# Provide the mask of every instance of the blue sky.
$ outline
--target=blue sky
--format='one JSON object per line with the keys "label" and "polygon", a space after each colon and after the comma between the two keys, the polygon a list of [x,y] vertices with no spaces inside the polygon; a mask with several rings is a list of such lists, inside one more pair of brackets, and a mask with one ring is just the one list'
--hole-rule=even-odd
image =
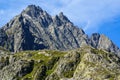
{"label": "blue sky", "polygon": [[120,36],[119,38],[120,30],[120,0],[28,0],[0,0],[0,25],[1,27],[8,22],[16,15],[18,14],[30,4],[34,4],[39,6],[45,10],[52,15],[58,14],[59,12],[63,12],[75,25],[80,27],[84,29],[86,33],[90,35],[91,33],[98,32],[102,34],[104,34],[109,37],[112,41],[120,47]]}

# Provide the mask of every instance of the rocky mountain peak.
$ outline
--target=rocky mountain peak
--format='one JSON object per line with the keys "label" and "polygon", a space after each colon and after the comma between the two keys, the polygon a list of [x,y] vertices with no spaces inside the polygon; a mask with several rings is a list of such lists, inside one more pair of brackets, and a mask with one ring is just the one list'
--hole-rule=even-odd
{"label": "rocky mountain peak", "polygon": [[21,14],[20,14],[15,17],[3,27],[2,28],[4,33],[3,34],[1,30],[0,37],[0,46],[2,46],[11,51],[16,52],[24,50],[34,50],[43,49],[47,49],[68,50],[78,48],[82,46],[83,45],[87,45],[91,46],[95,48],[103,49],[108,51],[116,53],[120,52],[119,48],[108,38],[105,36],[98,33],[93,33],[91,37],[89,38],[87,34],[80,28],[76,27],[63,13],[64,12],[60,12],[60,13],[54,17],[53,17],[43,10],[38,6],[33,5],[29,5],[26,9],[21,12]]}
{"label": "rocky mountain peak", "polygon": [[43,11],[41,7],[40,9],[40,6],[32,5],[28,5],[27,8],[32,9],[38,9],[42,11]]}
{"label": "rocky mountain peak", "polygon": [[53,24],[57,26],[61,26],[61,21],[58,15],[55,15],[53,18]]}
{"label": "rocky mountain peak", "polygon": [[61,21],[68,22],[70,22],[68,18],[62,13],[64,12],[60,12],[59,15],[59,19],[60,17]]}
{"label": "rocky mountain peak", "polygon": [[90,39],[91,41],[91,46],[92,46],[98,49],[102,49],[107,51],[115,53],[115,51],[117,55],[119,53],[119,49],[108,37],[103,34],[95,33],[93,33]]}
{"label": "rocky mountain peak", "polygon": [[23,10],[22,14],[26,14],[32,17],[32,18],[36,18],[40,16],[44,11],[38,6],[33,5],[29,5],[25,10]]}
{"label": "rocky mountain peak", "polygon": [[71,24],[70,20],[62,13],[64,12],[60,12],[59,14],[54,16],[53,19],[53,23],[57,26],[66,25],[64,24],[70,23]]}
{"label": "rocky mountain peak", "polygon": [[118,51],[119,49],[110,39],[103,34],[101,34],[98,45],[98,48],[103,49],[105,49],[110,52],[114,52],[113,53]]}

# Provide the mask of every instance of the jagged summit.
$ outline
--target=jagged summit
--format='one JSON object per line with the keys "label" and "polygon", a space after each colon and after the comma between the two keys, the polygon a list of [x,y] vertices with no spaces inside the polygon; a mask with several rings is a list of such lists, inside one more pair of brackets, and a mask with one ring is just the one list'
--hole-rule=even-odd
{"label": "jagged summit", "polygon": [[39,10],[43,11],[41,7],[39,6],[38,6],[31,4],[32,5],[28,5],[27,8],[35,9],[39,9]]}
{"label": "jagged summit", "polygon": [[70,21],[63,13],[63,12],[58,13],[60,14],[53,16],[55,17],[52,17],[54,25],[59,26],[64,25],[62,24],[66,25],[64,24],[71,25],[72,25],[72,21],[71,23]]}
{"label": "jagged summit", "polygon": [[24,14],[25,13],[32,17],[35,16],[33,17],[38,17],[36,16],[41,14],[39,13],[43,13],[43,10],[38,6],[32,5],[28,5],[28,6],[25,10],[24,9],[22,13]]}
{"label": "jagged summit", "polygon": [[78,48],[82,46],[87,45],[91,46],[95,48],[103,49],[108,51],[116,53],[117,51],[117,55],[120,51],[119,48],[108,38],[105,36],[101,35],[97,33],[93,34],[90,38],[88,36],[82,29],[77,27],[61,12],[57,15],[53,17],[43,10],[38,6],[33,5],[29,5],[26,9],[21,12],[21,14],[20,14],[15,17],[8,23],[3,27],[1,29],[4,31],[0,31],[0,45],[9,50],[15,52],[26,50],[37,50],[41,49],[64,50],[68,50]]}
{"label": "jagged summit", "polygon": [[60,12],[59,15],[59,17],[62,21],[69,22],[71,21],[62,13],[64,12]]}
{"label": "jagged summit", "polygon": [[37,10],[38,12],[38,10],[42,12],[43,11],[41,7],[40,6],[32,5],[28,5],[26,9],[24,10]]}
{"label": "jagged summit", "polygon": [[118,52],[119,50],[119,48],[107,37],[103,34],[95,33],[93,33],[90,39],[91,39],[91,45],[96,48],[100,49],[104,49],[110,52]]}

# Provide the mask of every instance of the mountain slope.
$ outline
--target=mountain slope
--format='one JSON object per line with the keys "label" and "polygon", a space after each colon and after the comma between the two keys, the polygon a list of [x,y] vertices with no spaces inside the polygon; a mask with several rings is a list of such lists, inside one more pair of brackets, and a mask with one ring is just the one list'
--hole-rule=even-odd
{"label": "mountain slope", "polygon": [[98,33],[92,35],[91,38],[88,37],[83,30],[75,26],[74,25],[62,12],[60,14],[53,17],[43,10],[38,6],[33,5],[29,5],[26,9],[21,12],[21,14],[20,14],[15,17],[8,23],[3,27],[1,28],[0,33],[0,46],[1,46],[13,52],[17,52],[25,50],[37,50],[42,49],[61,50],[67,50],[79,48],[82,46],[87,45],[91,46],[95,48],[102,49],[118,54],[119,54],[120,51],[118,47],[109,39],[106,36],[98,34]]}
{"label": "mountain slope", "polygon": [[67,51],[56,51],[50,50],[32,51],[26,51],[22,52],[12,55],[6,55],[0,56],[0,65],[3,65],[2,63],[6,63],[4,65],[3,67],[0,67],[0,79],[3,80],[107,80],[119,80],[120,76],[120,58],[116,56],[117,55],[111,53],[86,46],[87,47],[82,47],[78,49]]}

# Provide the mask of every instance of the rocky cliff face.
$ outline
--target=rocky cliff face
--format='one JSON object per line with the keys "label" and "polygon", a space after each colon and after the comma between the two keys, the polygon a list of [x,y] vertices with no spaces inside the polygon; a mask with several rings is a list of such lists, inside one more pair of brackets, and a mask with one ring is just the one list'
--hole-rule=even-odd
{"label": "rocky cliff face", "polygon": [[43,10],[38,6],[33,5],[29,5],[26,9],[21,12],[21,14],[20,14],[15,17],[8,23],[3,27],[0,30],[0,46],[1,46],[13,52],[17,52],[25,50],[37,50],[42,49],[61,50],[68,50],[78,48],[85,45],[89,45],[95,48],[99,48],[102,49],[119,54],[120,51],[118,47],[109,39],[106,36],[95,33],[91,36],[91,38],[88,37],[83,30],[75,26],[74,25],[62,12],[60,14],[53,17]]}
{"label": "rocky cliff face", "polygon": [[90,39],[90,42],[91,46],[95,47],[94,48],[106,50],[106,51],[116,53],[119,57],[120,51],[120,50],[109,38],[102,34],[103,35],[97,34],[99,33],[96,33],[92,34],[92,35]]}
{"label": "rocky cliff face", "polygon": [[20,52],[16,54],[9,54],[7,53],[0,56],[0,65],[3,67],[0,67],[0,79],[3,80],[119,80],[120,78],[120,58],[116,55],[112,53],[107,52],[102,50],[98,50],[94,48],[92,48],[88,46],[85,46],[78,49],[67,51],[62,51],[48,50],[30,51],[26,51]]}
{"label": "rocky cliff face", "polygon": [[4,46],[11,51],[15,52],[25,50],[30,50],[47,49],[51,49],[66,50],[71,49],[78,48],[83,44],[87,44],[87,36],[82,29],[80,29],[74,26],[72,22],[71,23],[65,15],[61,12],[60,14],[53,17],[52,17],[45,11],[44,11],[39,7],[33,6],[35,5],[30,5],[24,10],[23,10],[21,14],[17,16],[4,26],[2,29],[4,32],[4,34],[1,34],[1,38],[4,36],[6,36],[4,41],[4,38],[0,40],[1,44],[0,45],[3,46]]}

